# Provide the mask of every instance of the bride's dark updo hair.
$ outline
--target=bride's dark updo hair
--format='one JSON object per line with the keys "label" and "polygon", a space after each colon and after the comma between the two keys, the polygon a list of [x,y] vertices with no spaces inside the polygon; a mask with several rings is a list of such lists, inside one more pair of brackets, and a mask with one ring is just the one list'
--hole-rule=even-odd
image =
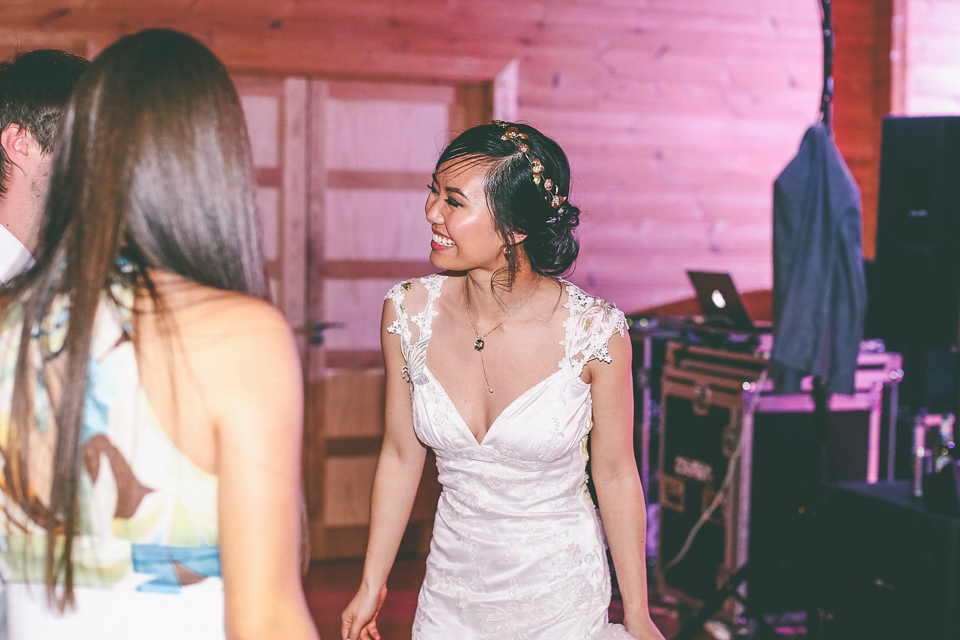
{"label": "bride's dark updo hair", "polygon": [[[461,133],[444,149],[437,163],[437,169],[454,170],[479,164],[488,166],[484,184],[487,202],[506,248],[505,253],[508,262],[505,287],[512,286],[518,267],[518,248],[522,249],[534,272],[547,276],[559,276],[570,270],[579,252],[579,243],[575,233],[579,223],[580,209],[569,202],[570,172],[568,160],[556,142],[529,125],[495,121],[490,124],[476,126]],[[526,238],[516,245],[512,243],[513,234],[525,234]]]}

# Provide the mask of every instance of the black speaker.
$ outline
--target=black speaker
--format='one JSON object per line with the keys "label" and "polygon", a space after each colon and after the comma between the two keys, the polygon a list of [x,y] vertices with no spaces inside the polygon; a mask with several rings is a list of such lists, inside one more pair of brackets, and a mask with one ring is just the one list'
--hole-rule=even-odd
{"label": "black speaker", "polygon": [[874,298],[870,303],[871,326],[878,331],[890,349],[897,351],[919,339],[927,346],[946,348],[957,346],[960,335],[960,117],[888,117],[883,120],[876,251]]}
{"label": "black speaker", "polygon": [[876,260],[869,270],[868,337],[882,338],[888,349],[903,353],[905,377],[901,389],[902,399],[916,409],[925,406],[937,411],[957,411],[957,372],[955,352],[960,342],[960,117],[910,117],[888,116],[883,120],[876,250]]}
{"label": "black speaker", "polygon": [[913,638],[932,639],[954,639],[960,636],[960,518],[946,516],[926,510],[921,499],[913,496],[908,481],[870,485],[845,483],[827,487],[819,515],[820,532],[817,539],[822,546],[823,560],[819,591],[822,603],[829,613],[824,638],[828,640],[848,640],[855,637],[876,640]]}

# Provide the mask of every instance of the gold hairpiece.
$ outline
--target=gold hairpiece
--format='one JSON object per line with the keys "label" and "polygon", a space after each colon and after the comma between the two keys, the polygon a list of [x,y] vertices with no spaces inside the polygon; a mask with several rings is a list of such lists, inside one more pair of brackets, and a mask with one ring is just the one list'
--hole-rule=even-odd
{"label": "gold hairpiece", "polygon": [[[564,204],[567,198],[559,195],[559,186],[551,179],[543,176],[544,167],[539,157],[530,159],[533,182],[540,187],[542,182],[545,192],[545,200],[551,207],[557,210],[557,215],[547,219],[546,223],[551,224],[560,220],[565,212]],[[529,144],[525,141],[529,139],[528,135],[519,131],[517,127],[504,121],[494,120],[494,124],[506,128],[500,139],[513,142],[520,153],[527,155],[530,150]]]}
{"label": "gold hairpiece", "polygon": [[501,137],[502,140],[508,140],[513,142],[521,153],[525,153],[529,152],[529,145],[522,140],[528,140],[528,135],[521,132],[514,126],[509,126]]}

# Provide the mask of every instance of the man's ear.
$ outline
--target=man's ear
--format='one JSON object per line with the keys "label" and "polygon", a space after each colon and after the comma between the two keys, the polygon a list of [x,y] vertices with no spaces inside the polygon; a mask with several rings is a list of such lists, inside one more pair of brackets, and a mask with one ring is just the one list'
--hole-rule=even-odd
{"label": "man's ear", "polygon": [[8,124],[0,133],[0,145],[7,157],[13,164],[17,164],[17,157],[25,155],[29,152],[29,146],[26,139],[27,135],[27,130],[17,124]]}
{"label": "man's ear", "polygon": [[15,167],[22,173],[29,175],[42,156],[42,148],[30,132],[25,128],[17,124],[8,124],[0,133],[0,145],[10,166]]}
{"label": "man's ear", "polygon": [[8,159],[14,164],[19,166],[21,161],[29,157],[34,154],[39,154],[41,150],[39,145],[27,129],[17,124],[8,124],[0,133],[0,147],[2,147]]}

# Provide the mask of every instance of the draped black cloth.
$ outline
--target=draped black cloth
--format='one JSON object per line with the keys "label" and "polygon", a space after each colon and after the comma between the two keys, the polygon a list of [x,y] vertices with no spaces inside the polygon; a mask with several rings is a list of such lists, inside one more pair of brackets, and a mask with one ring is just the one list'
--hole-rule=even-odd
{"label": "draped black cloth", "polygon": [[809,373],[817,376],[828,393],[852,394],[860,342],[862,338],[867,302],[862,246],[860,191],[825,125],[818,123],[807,130],[796,156],[774,182],[774,277],[773,300],[774,339],[771,357],[778,392],[795,393],[800,391],[800,379]]}

